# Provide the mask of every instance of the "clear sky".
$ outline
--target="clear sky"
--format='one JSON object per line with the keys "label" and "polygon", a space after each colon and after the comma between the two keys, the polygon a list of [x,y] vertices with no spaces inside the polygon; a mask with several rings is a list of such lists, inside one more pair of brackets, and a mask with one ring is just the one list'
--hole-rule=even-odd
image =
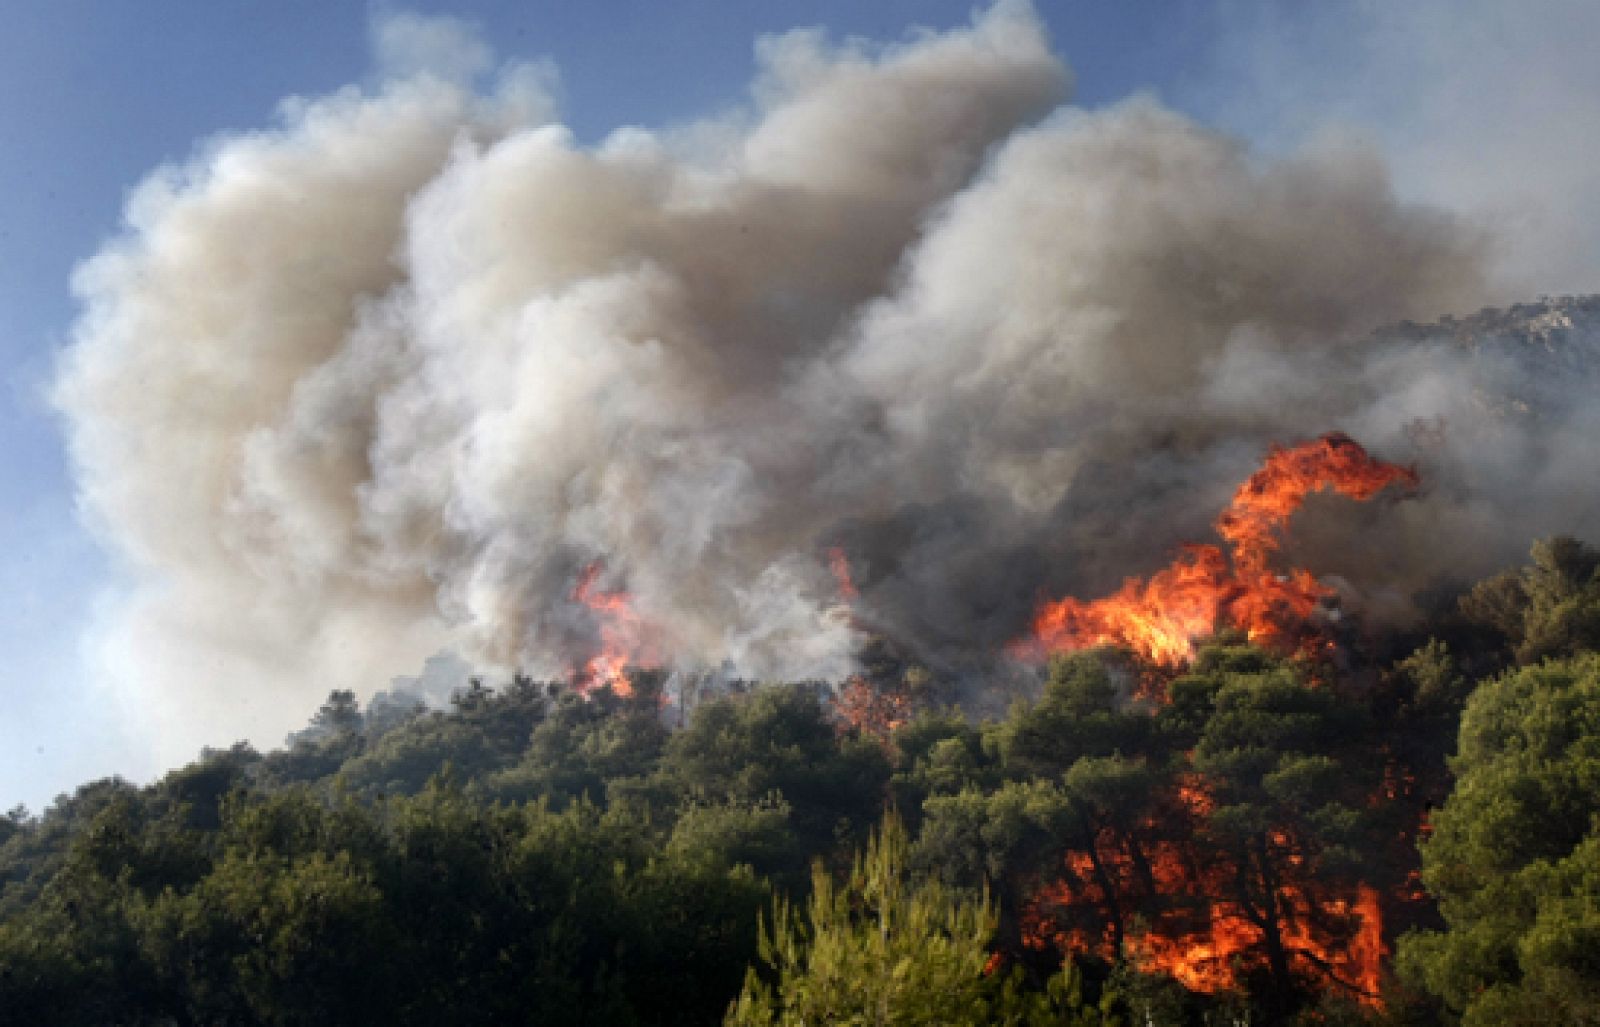
{"label": "clear sky", "polygon": [[[118,772],[139,778],[151,774],[114,701],[94,681],[80,642],[116,579],[108,558],[75,514],[72,475],[44,390],[78,313],[71,289],[72,268],[117,233],[128,191],[155,167],[187,158],[207,137],[266,126],[283,97],[320,95],[371,76],[371,23],[395,6],[279,0],[97,2],[58,0],[8,5],[0,15],[0,360],[6,387],[0,399],[0,576],[5,602],[0,622],[0,806],[23,801],[35,809],[89,776]],[[1037,7],[1076,78],[1074,102],[1096,107],[1144,90],[1179,110],[1277,149],[1330,129],[1363,133],[1389,155],[1403,188],[1487,211],[1521,230],[1550,231],[1550,245],[1512,260],[1533,291],[1582,288],[1594,266],[1595,173],[1584,126],[1551,131],[1552,117],[1591,119],[1600,90],[1588,48],[1598,36],[1594,4],[1417,3],[1400,15],[1361,2],[1325,4],[1314,19],[1282,13],[1300,5],[1188,0],[1038,0]],[[461,17],[503,58],[549,57],[561,71],[562,117],[584,141],[623,125],[662,126],[742,102],[752,73],[752,42],[762,34],[815,24],[835,35],[895,40],[918,26],[943,29],[969,20],[970,0],[833,0],[781,3],[771,0],[604,0],[592,3],[483,0],[409,5],[402,9]],[[1579,214],[1559,237],[1522,205],[1511,181],[1577,202]],[[1533,169],[1516,175],[1505,167],[1503,140]]]}

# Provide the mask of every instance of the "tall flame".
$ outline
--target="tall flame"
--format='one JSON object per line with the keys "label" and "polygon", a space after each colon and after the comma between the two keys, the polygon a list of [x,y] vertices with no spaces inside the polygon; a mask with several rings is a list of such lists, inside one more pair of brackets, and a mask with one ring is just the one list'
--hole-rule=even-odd
{"label": "tall flame", "polygon": [[605,591],[596,586],[604,565],[597,560],[583,569],[570,597],[594,613],[601,650],[573,671],[574,687],[583,695],[606,685],[619,696],[631,695],[633,690],[626,673],[628,667],[652,666],[656,661],[646,626],[634,608],[631,595],[625,591]]}
{"label": "tall flame", "polygon": [[1269,565],[1288,521],[1311,494],[1326,488],[1364,502],[1392,483],[1415,487],[1419,481],[1414,470],[1375,459],[1347,435],[1332,433],[1290,448],[1273,445],[1261,467],[1240,485],[1214,526],[1230,550],[1207,544],[1188,544],[1171,565],[1145,580],[1129,577],[1115,594],[1088,602],[1069,597],[1042,604],[1034,619],[1032,637],[1012,647],[1017,656],[1031,657],[1104,645],[1123,646],[1162,666],[1179,666],[1192,658],[1194,642],[1227,624],[1244,630],[1253,642],[1282,646],[1305,634],[1307,621],[1319,601],[1333,593],[1304,568],[1276,573]]}
{"label": "tall flame", "polygon": [[854,603],[859,597],[859,592],[854,582],[847,554],[842,547],[835,546],[828,550],[828,560],[830,569],[835,579],[839,597],[845,603]]}

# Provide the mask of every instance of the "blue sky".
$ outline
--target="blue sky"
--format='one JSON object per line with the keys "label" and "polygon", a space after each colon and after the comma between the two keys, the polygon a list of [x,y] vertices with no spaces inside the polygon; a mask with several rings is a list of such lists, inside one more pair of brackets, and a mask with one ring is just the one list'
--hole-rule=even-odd
{"label": "blue sky", "polygon": [[[74,266],[117,232],[128,191],[159,164],[183,160],[207,137],[266,126],[283,97],[319,95],[371,76],[370,29],[389,7],[298,0],[110,3],[62,0],[10,6],[0,17],[0,304],[0,361],[6,385],[0,405],[0,578],[6,597],[0,639],[9,658],[0,674],[0,807],[22,801],[35,808],[91,775],[151,773],[115,702],[94,680],[80,642],[116,581],[115,568],[74,512],[73,485],[60,430],[43,392],[77,314],[70,283]],[[1535,185],[1577,197],[1593,182],[1592,157],[1542,131],[1534,110],[1582,110],[1600,91],[1584,47],[1596,18],[1579,3],[1551,2],[1547,14],[1498,23],[1510,5],[1468,4],[1454,17],[1441,4],[1419,3],[1402,16],[1362,3],[1325,5],[1313,19],[1284,14],[1293,5],[1185,0],[1041,1],[1037,7],[1076,77],[1075,102],[1096,107],[1140,91],[1270,148],[1285,148],[1321,131],[1355,131],[1389,153],[1402,189],[1518,220],[1511,174],[1493,158],[1462,160],[1504,134],[1536,158]],[[456,16],[476,26],[499,57],[549,57],[560,68],[563,118],[584,141],[624,124],[661,126],[741,102],[753,68],[752,43],[761,34],[816,24],[836,36],[900,37],[915,25],[941,29],[967,21],[972,5],[964,0],[834,0],[812,3],[722,0],[574,4],[525,1],[405,5],[404,10]],[[1593,267],[1593,200],[1556,254],[1512,261],[1535,290],[1580,287]]]}

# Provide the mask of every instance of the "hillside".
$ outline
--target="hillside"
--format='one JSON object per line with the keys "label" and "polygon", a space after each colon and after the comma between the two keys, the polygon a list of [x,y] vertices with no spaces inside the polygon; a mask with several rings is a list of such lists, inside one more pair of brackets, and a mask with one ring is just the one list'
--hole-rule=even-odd
{"label": "hillside", "polygon": [[[1219,637],[1181,670],[1163,671],[1111,651],[1057,658],[1036,698],[987,723],[930,706],[927,675],[889,660],[838,699],[819,685],[740,686],[695,704],[680,729],[665,724],[658,674],[633,672],[631,697],[517,679],[492,687],[474,681],[440,711],[335,692],[285,748],[212,750],[146,788],[111,779],[85,785],[36,817],[17,810],[0,828],[0,1023],[714,1023],[726,1013],[753,965],[738,1022],[785,1022],[817,988],[843,1002],[879,1002],[888,981],[846,943],[855,926],[805,905],[812,860],[829,883],[843,875],[888,806],[899,810],[909,836],[897,851],[892,828],[873,856],[886,870],[845,884],[842,909],[889,909],[883,884],[923,913],[887,934],[928,977],[911,991],[958,996],[972,1023],[1011,1008],[1023,1023],[1205,1023],[1240,1014],[1262,1023],[1508,1022],[1558,1007],[1574,1023],[1600,1010],[1587,941],[1592,934],[1600,742],[1600,553],[1566,539],[1536,545],[1531,565],[1476,585],[1409,656],[1381,665],[1286,657]],[[817,921],[787,958],[758,946],[758,923],[781,895]],[[825,942],[860,965],[825,964]],[[866,706],[894,715],[845,721]]]}

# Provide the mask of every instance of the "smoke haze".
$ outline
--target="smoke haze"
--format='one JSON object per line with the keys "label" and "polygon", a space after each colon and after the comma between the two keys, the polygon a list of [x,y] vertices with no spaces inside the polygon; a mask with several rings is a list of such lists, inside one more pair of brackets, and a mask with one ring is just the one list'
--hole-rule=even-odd
{"label": "smoke haze", "polygon": [[1358,143],[1324,144],[1272,161],[1147,99],[1089,112],[1064,107],[1071,79],[1027,5],[1002,1],[966,29],[877,48],[802,31],[761,41],[750,109],[664,132],[627,129],[586,148],[555,120],[555,75],[547,65],[503,65],[456,25],[401,16],[379,26],[381,83],[284,105],[276,129],[213,141],[185,165],[155,172],[129,201],[126,233],[79,269],[83,314],[58,378],[88,515],[131,569],[101,633],[106,663],[172,757],[244,734],[273,740],[332,687],[368,694],[444,650],[484,666],[560,676],[593,647],[598,627],[572,591],[584,568],[602,560],[606,588],[627,588],[669,665],[767,678],[840,678],[858,641],[827,564],[830,546],[848,553],[863,616],[936,666],[980,659],[1020,632],[1040,594],[1104,589],[1166,561],[1172,544],[1205,528],[1269,443],[1344,429],[1385,459],[1420,461],[1425,494],[1360,510],[1312,504],[1292,553],[1343,581],[1351,604],[1400,618],[1417,587],[1513,558],[1534,534],[1593,526],[1595,509],[1571,487],[1598,471],[1581,385],[1503,351],[1464,347],[1443,333],[1373,333],[1382,324],[1475,309],[1492,290],[1493,239],[1460,216],[1397,201],[1380,155]]}
{"label": "smoke haze", "polygon": [[1494,302],[1524,301],[1537,293],[1594,292],[1600,279],[1600,137],[1583,129],[1600,99],[1600,64],[1593,59],[1593,40],[1600,37],[1600,6],[1586,0],[1533,0],[1511,5],[1494,0],[1413,0],[1398,4],[1343,0],[1293,7],[1256,0],[1228,4],[1229,27],[1216,58],[1221,73],[1210,76],[1203,105],[1209,117],[1247,128],[1250,136],[1281,148],[1320,131],[1356,131],[1380,143],[1401,195],[1469,211],[1491,224],[1504,242],[1492,257],[1498,283]]}

